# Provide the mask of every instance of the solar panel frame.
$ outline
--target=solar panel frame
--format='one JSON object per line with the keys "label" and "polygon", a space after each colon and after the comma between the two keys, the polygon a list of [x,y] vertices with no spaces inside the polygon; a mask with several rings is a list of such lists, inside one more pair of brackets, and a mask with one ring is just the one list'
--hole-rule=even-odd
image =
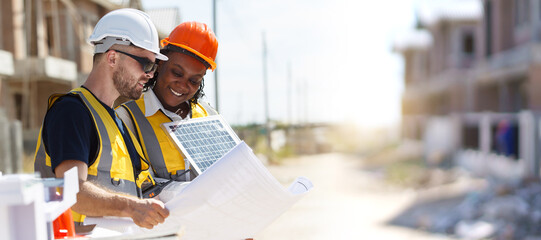
{"label": "solar panel frame", "polygon": [[235,146],[241,142],[239,138],[233,130],[220,115],[214,115],[210,116],[165,123],[161,124],[162,128],[175,143],[178,149],[183,155],[185,160],[188,160],[192,168],[196,171],[198,175],[200,174],[218,160]]}

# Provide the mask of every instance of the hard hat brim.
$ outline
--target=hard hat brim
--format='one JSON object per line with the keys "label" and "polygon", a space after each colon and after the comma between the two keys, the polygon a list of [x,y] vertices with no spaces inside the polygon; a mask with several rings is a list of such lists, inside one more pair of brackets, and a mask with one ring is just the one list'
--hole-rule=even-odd
{"label": "hard hat brim", "polygon": [[213,72],[216,68],[216,63],[211,59],[202,54],[196,50],[187,46],[183,44],[176,43],[168,41],[168,38],[164,38],[166,39],[162,39],[160,42],[162,48],[167,45],[170,44],[183,48],[192,53],[196,55],[205,61],[210,65],[210,68]]}
{"label": "hard hat brim", "polygon": [[168,57],[163,54],[162,54],[158,52],[159,53],[155,53],[156,57],[156,59],[162,60],[163,61],[167,61],[169,60]]}
{"label": "hard hat brim", "polygon": [[110,49],[114,44],[125,45],[132,45],[137,47],[151,52],[155,54],[156,59],[162,60],[163,61],[167,61],[168,57],[158,51],[152,50],[153,49],[148,49],[133,42],[126,36],[107,36],[97,41],[93,39],[89,39],[89,43],[93,45],[94,45],[94,53],[103,53]]}

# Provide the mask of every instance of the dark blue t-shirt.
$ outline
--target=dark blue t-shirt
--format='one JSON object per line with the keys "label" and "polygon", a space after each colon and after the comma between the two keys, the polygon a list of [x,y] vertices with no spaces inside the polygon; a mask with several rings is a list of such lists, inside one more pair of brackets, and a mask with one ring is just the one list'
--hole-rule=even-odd
{"label": "dark blue t-shirt", "polygon": [[[91,115],[87,107],[78,96],[70,95],[65,95],[57,100],[45,116],[42,134],[44,147],[51,158],[51,166],[53,170],[61,163],[65,160],[79,160],[84,162],[89,166],[93,164],[98,154],[98,150],[99,138]],[[131,158],[135,176],[137,176],[141,168],[140,159],[127,130],[123,123],[116,115],[114,110],[102,102],[98,100],[115,120],[125,142]]]}

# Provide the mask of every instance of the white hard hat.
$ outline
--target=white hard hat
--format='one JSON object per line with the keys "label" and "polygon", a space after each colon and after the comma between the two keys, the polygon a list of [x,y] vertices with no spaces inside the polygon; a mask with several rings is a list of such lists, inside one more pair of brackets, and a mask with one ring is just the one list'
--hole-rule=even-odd
{"label": "white hard hat", "polygon": [[94,53],[105,53],[113,44],[130,45],[130,43],[141,48],[155,53],[157,59],[168,61],[167,57],[159,52],[159,40],[157,31],[150,19],[149,15],[136,9],[125,8],[112,11],[101,18],[96,25],[92,34],[88,40],[89,43],[95,45],[95,49]]}

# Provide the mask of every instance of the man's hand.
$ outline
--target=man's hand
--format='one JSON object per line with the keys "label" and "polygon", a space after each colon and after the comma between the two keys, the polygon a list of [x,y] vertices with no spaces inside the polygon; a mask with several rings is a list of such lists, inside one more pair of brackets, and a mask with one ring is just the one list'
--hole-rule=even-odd
{"label": "man's hand", "polygon": [[85,215],[98,217],[105,216],[109,216],[130,217],[138,226],[151,229],[156,225],[164,222],[165,218],[169,216],[169,210],[166,209],[163,202],[155,199],[141,199],[123,194],[118,194],[110,192],[86,180],[88,167],[85,162],[74,160],[65,160],[55,170],[56,176],[59,178],[63,177],[64,172],[74,167],[78,167],[79,177],[79,192],[77,195],[77,202],[72,206],[72,210]]}
{"label": "man's hand", "polygon": [[165,208],[164,203],[158,200],[152,199],[134,199],[134,201],[129,203],[127,209],[129,218],[130,216],[136,225],[141,227],[151,229],[156,225],[164,222],[165,218],[169,216],[169,210]]}

